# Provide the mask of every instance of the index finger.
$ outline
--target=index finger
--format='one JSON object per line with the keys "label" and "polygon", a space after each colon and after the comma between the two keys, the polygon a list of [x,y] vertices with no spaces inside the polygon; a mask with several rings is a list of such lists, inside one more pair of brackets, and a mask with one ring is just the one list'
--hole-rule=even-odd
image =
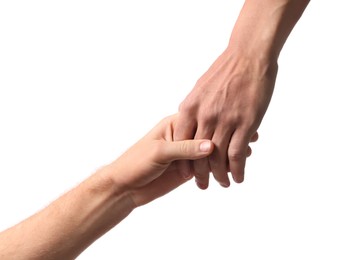
{"label": "index finger", "polygon": [[[173,140],[176,141],[186,140],[189,139],[193,139],[193,138],[195,134],[197,124],[193,117],[188,116],[185,114],[179,113],[177,120],[174,126],[173,136]],[[185,160],[177,162],[178,168],[178,170],[185,179],[189,179],[193,174],[194,176],[193,168],[190,160]]]}
{"label": "index finger", "polygon": [[173,138],[174,141],[180,141],[189,139],[193,139],[194,136],[196,131],[197,126],[197,122],[196,121],[192,116],[189,116],[184,113],[179,113],[177,117],[176,121],[174,125]]}

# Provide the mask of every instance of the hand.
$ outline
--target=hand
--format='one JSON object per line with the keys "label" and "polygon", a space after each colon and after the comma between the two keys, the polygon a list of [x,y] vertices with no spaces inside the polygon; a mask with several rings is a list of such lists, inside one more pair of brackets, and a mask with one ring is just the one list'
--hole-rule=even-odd
{"label": "hand", "polygon": [[[173,126],[176,116],[171,116],[162,121],[149,133],[114,162],[102,168],[74,188],[34,215],[0,234],[0,259],[74,259],[94,241],[116,225],[137,207],[149,202],[167,193],[186,181],[176,166],[176,160],[184,159],[189,160],[199,159],[209,155],[213,149],[213,143],[209,140],[189,140],[173,142]],[[35,234],[27,239],[27,234]],[[65,239],[72,243],[64,243]]]}
{"label": "hand", "polygon": [[181,104],[180,111],[174,133],[174,140],[195,139],[211,139],[215,145],[213,153],[207,158],[194,161],[193,168],[189,167],[188,162],[181,163],[181,167],[187,172],[190,168],[191,172],[195,177],[197,185],[202,189],[208,188],[209,172],[213,173],[215,179],[224,187],[228,187],[230,183],[228,176],[228,172],[232,173],[234,181],[239,183],[244,180],[244,171],[248,147],[248,143],[257,139],[257,130],[266,111],[273,92],[277,71],[277,63],[273,63],[253,57],[246,57],[235,51],[228,48],[214,63],[206,73],[200,78],[192,91]]}
{"label": "hand", "polygon": [[210,140],[188,140],[173,142],[173,132],[174,126],[177,116],[170,116],[162,121],[144,137],[121,156],[106,169],[109,173],[115,185],[119,186],[122,190],[126,190],[130,195],[136,206],[145,204],[169,192],[188,180],[182,177],[183,174],[177,166],[177,160],[193,160],[200,159],[209,155],[212,151],[214,146]]}

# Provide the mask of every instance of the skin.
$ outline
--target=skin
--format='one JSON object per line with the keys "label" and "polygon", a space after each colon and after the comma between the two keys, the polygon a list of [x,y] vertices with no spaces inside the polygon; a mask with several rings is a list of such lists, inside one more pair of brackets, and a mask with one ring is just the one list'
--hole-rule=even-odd
{"label": "skin", "polygon": [[[117,159],[108,165],[104,166],[77,186],[56,200],[47,207],[24,221],[0,233],[0,259],[13,260],[62,260],[74,259],[97,239],[115,226],[135,209],[156,199],[166,194],[187,181],[176,163],[180,160],[195,160],[203,158],[211,154],[214,148],[213,143],[209,140],[195,140],[173,141],[173,131],[177,118],[177,114],[163,120],[146,135]],[[251,154],[251,149],[247,148],[247,156]]]}
{"label": "skin", "polygon": [[225,50],[198,81],[190,93],[181,104],[179,109],[180,113],[175,131],[174,140],[195,139],[205,138],[212,140],[215,145],[214,151],[209,157],[191,162],[186,161],[179,164],[188,179],[194,174],[197,185],[202,189],[207,189],[209,180],[209,173],[212,172],[215,179],[224,187],[229,187],[230,183],[228,173],[231,172],[234,181],[240,184],[244,179],[244,172],[246,160],[246,151],[249,141],[256,133],[266,112],[273,93],[278,69],[278,57],[286,40],[308,4],[310,0],[246,0],[235,25],[228,45]]}
{"label": "skin", "polygon": [[16,225],[0,233],[0,258],[9,260],[52,259],[74,259],[91,244],[126,217],[136,208],[164,195],[183,184],[194,175],[198,186],[203,189],[208,188],[209,172],[212,171],[215,178],[222,186],[228,187],[230,183],[227,173],[231,171],[234,181],[243,182],[246,157],[252,153],[248,145],[249,141],[257,140],[258,136],[256,132],[264,116],[272,95],[278,68],[277,62],[279,54],[288,36],[310,0],[246,0],[235,26],[228,46],[210,68],[197,82],[193,90],[181,104],[179,115],[170,117],[164,120],[149,133],[114,162],[103,167],[76,187],[36,214]]}

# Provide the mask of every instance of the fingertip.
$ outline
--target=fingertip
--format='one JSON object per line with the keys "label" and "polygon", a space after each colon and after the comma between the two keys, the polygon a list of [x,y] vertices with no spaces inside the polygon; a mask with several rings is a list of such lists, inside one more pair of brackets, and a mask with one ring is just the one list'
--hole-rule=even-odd
{"label": "fingertip", "polygon": [[247,152],[246,156],[249,157],[251,156],[252,152],[252,150],[250,146],[248,146],[247,151]]}
{"label": "fingertip", "polygon": [[234,175],[233,173],[232,177],[233,175],[233,180],[237,183],[239,184],[244,182],[244,173],[239,175]]}
{"label": "fingertip", "polygon": [[206,190],[208,187],[208,183],[204,183],[200,182],[197,180],[195,181],[197,186],[198,186],[198,188],[202,190]]}
{"label": "fingertip", "polygon": [[220,183],[221,186],[225,188],[229,188],[230,187],[230,183]]}
{"label": "fingertip", "polygon": [[244,182],[244,178],[240,178],[242,179],[235,179],[234,181],[238,184],[243,183]]}
{"label": "fingertip", "polygon": [[259,139],[259,135],[258,132],[255,132],[255,134],[251,136],[250,141],[251,142],[255,142]]}

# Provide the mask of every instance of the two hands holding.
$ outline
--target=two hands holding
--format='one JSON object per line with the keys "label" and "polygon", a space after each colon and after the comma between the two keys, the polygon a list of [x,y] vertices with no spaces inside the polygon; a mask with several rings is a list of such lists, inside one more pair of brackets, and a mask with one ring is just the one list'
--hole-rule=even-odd
{"label": "two hands holding", "polygon": [[[224,52],[206,74],[199,80],[193,90],[182,103],[178,114],[165,118],[147,134],[116,160],[100,169],[73,189],[53,202],[46,208],[18,224],[0,233],[0,259],[74,259],[91,244],[125,218],[136,208],[152,201],[166,194],[194,177],[197,185],[204,190],[208,187],[209,173],[212,172],[216,180],[224,187],[230,186],[228,174],[230,171],[235,182],[242,182],[244,178],[245,159],[252,154],[248,143],[258,140],[257,129],[268,105],[272,92],[274,80],[267,72],[266,67],[248,63],[246,59],[234,59],[233,53]],[[66,237],[68,242],[64,242]]]}
{"label": "two hands holding", "polygon": [[[185,172],[185,168],[182,166],[182,162],[187,163],[191,169],[193,162],[210,157],[216,148],[212,141],[205,139],[174,141],[174,132],[180,115],[176,114],[165,118],[144,137],[127,151],[123,155],[110,165],[107,166],[105,171],[111,174],[112,183],[120,187],[119,189],[123,191],[129,190],[129,195],[131,199],[136,207],[143,205],[171,191],[192,178],[193,169],[190,170],[190,175]],[[246,156],[251,156],[251,150],[248,145]],[[256,133],[251,140],[252,143],[257,140],[258,136]],[[126,165],[129,165],[126,171]]]}
{"label": "two hands holding", "polygon": [[[227,173],[231,172],[236,183],[243,181],[246,158],[252,154],[248,143],[258,140],[257,129],[270,99],[272,92],[269,79],[256,78],[257,74],[249,74],[251,66],[244,67],[243,64],[231,64],[231,59],[227,66],[241,68],[243,76],[223,68],[223,63],[218,60],[197,83],[194,89],[181,105],[179,113],[165,118],[147,134],[117,159],[99,170],[67,193],[36,214],[16,225],[0,233],[0,259],[74,259],[97,239],[116,225],[138,207],[148,203],[164,195],[191,179],[195,176],[196,184],[203,189],[208,188],[209,172],[213,172],[215,179],[223,186],[227,187],[231,184]],[[228,83],[221,80],[224,76],[219,70],[227,72]],[[224,63],[226,56],[220,56]],[[264,93],[254,93],[263,90]],[[64,242],[66,237],[68,242]]]}
{"label": "two hands holding", "polygon": [[[165,118],[146,135],[130,148],[116,160],[100,169],[77,186],[56,200],[43,210],[14,226],[0,233],[0,259],[16,260],[25,259],[74,259],[96,240],[103,235],[131,213],[135,209],[156,199],[168,193],[193,177],[193,175],[187,176],[181,163],[185,162],[189,164],[208,157],[215,151],[216,147],[212,141],[205,139],[174,141],[175,129],[180,116],[176,114]],[[246,157],[251,154],[251,149],[247,147]],[[259,135],[254,135],[251,141],[256,141]]]}
{"label": "two hands holding", "polygon": [[268,64],[257,60],[237,57],[235,52],[228,48],[199,80],[193,90],[181,104],[179,113],[164,119],[142,139],[111,165],[121,170],[129,162],[134,162],[128,170],[130,174],[118,175],[113,177],[117,183],[122,184],[126,187],[133,187],[134,191],[131,193],[136,206],[142,205],[168,192],[194,177],[198,188],[207,189],[209,182],[209,176],[211,172],[220,185],[230,187],[229,173],[231,173],[234,181],[238,183],[243,182],[246,158],[250,156],[252,151],[248,143],[258,141],[257,130],[269,104],[272,95],[277,72],[277,63]]}
{"label": "two hands holding", "polygon": [[18,224],[0,233],[0,259],[74,259],[97,239],[116,225],[136,208],[164,195],[194,177],[199,188],[204,189],[208,188],[210,171],[219,184],[225,187],[230,185],[229,172],[237,183],[243,182],[246,158],[252,153],[248,143],[258,140],[257,131],[267,109],[272,95],[277,73],[277,59],[285,41],[310,0],[289,0],[267,1],[246,0],[233,30],[228,47],[216,60],[209,69],[199,80],[191,92],[181,104],[178,114],[165,118],[143,138],[112,163],[102,168],[69,192],[57,199],[46,208]]}

